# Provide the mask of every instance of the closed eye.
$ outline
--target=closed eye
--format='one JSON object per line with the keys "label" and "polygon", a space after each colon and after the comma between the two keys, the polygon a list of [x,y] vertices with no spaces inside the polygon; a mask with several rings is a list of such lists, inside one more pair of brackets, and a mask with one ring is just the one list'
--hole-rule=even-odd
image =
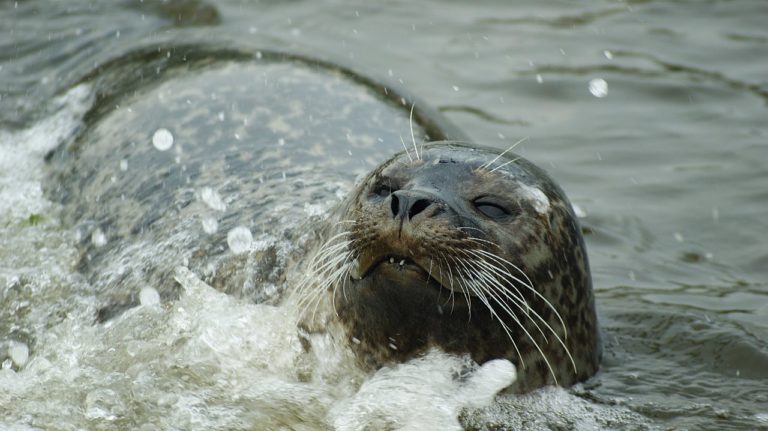
{"label": "closed eye", "polygon": [[510,211],[504,206],[494,200],[487,198],[479,198],[472,202],[473,204],[478,211],[490,219],[497,221],[502,221],[507,219],[512,216],[512,212]]}

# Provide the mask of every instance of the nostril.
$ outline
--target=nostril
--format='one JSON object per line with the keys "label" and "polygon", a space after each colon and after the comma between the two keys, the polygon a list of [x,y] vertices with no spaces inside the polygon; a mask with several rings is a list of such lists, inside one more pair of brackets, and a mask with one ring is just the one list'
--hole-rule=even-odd
{"label": "nostril", "polygon": [[431,205],[431,201],[424,199],[417,199],[410,208],[408,212],[408,218],[412,218],[423,211]]}
{"label": "nostril", "polygon": [[391,197],[391,211],[394,219],[398,214],[400,209],[400,205],[399,198],[395,195],[397,194],[392,194]]}

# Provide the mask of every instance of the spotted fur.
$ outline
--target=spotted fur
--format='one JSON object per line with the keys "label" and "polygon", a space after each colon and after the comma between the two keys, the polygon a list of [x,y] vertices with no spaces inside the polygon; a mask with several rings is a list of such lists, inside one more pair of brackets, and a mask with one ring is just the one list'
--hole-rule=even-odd
{"label": "spotted fur", "polygon": [[[346,222],[332,225],[328,240],[314,257],[306,280],[324,280],[320,288],[303,286],[302,294],[306,304],[324,300],[332,304],[335,316],[361,366],[371,369],[412,358],[435,346],[450,353],[468,354],[479,363],[506,357],[518,367],[518,380],[509,390],[522,393],[549,384],[568,386],[592,376],[598,369],[601,353],[590,274],[584,242],[570,204],[561,189],[544,172],[526,160],[510,154],[451,143],[438,143],[425,146],[413,158],[407,149],[372,171],[338,209],[338,219]],[[484,208],[497,218],[487,216],[479,209],[499,203],[495,208]]]}

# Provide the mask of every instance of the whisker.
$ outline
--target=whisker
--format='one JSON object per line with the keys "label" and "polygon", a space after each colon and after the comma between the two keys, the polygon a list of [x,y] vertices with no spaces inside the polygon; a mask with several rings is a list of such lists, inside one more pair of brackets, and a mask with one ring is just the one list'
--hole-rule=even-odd
{"label": "whisker", "polygon": [[513,149],[518,145],[523,142],[529,139],[528,135],[513,144],[512,145],[489,162],[481,166],[480,169],[484,169],[489,167],[505,154]]}
{"label": "whisker", "polygon": [[[532,292],[539,298],[552,310],[559,321],[563,329],[565,338],[567,338],[567,328],[561,316],[556,308],[552,303],[533,287],[532,283],[526,274],[518,267],[507,260],[496,255],[485,251],[477,249],[476,251],[492,259],[494,259],[498,262],[508,265],[516,270],[524,276],[528,283],[524,283],[520,281],[522,285]],[[511,274],[508,275],[517,281],[518,279]]]}
{"label": "whisker", "polygon": [[[566,353],[575,372],[577,372],[577,367],[570,351],[560,336],[542,316],[538,313],[522,298],[522,294],[517,288],[515,282],[522,282],[507,272],[486,260],[479,258],[479,262],[486,268],[490,269],[494,273],[508,281],[510,287],[514,288],[518,296],[511,295],[511,292],[503,288],[503,285],[495,285],[498,289],[496,293],[503,295],[514,302],[517,307],[528,315],[532,314],[536,318],[549,330]],[[548,301],[531,286],[524,284],[524,285],[538,295],[553,311],[560,321],[564,332],[564,336],[567,337],[567,329],[554,306]],[[530,320],[546,340],[548,338],[535,320],[529,317]],[[524,304],[526,309],[521,308]]]}
{"label": "whisker", "polygon": [[517,157],[506,162],[490,170],[490,172],[494,172],[499,169],[511,163],[513,163],[521,159],[519,158],[521,157]]}
{"label": "whisker", "polygon": [[404,149],[406,154],[411,162],[413,162],[413,158],[411,156],[402,136],[399,136]]}
{"label": "whisker", "polygon": [[[463,280],[467,289],[472,290],[475,294],[485,306],[491,314],[494,317],[498,320],[500,325],[512,344],[520,359],[521,366],[522,365],[524,369],[526,366],[522,355],[518,348],[510,329],[506,323],[490,304],[487,299],[482,290],[475,289],[472,285],[468,284],[470,282],[475,282],[468,278],[463,279]],[[510,315],[510,316],[518,325],[522,327],[522,325],[514,314]],[[452,259],[458,266],[460,263],[454,259]]]}
{"label": "whisker", "polygon": [[415,103],[412,103],[409,116],[409,124],[412,141],[416,155],[416,160],[421,160],[421,155],[419,154],[415,138],[413,126],[413,114],[415,106]]}

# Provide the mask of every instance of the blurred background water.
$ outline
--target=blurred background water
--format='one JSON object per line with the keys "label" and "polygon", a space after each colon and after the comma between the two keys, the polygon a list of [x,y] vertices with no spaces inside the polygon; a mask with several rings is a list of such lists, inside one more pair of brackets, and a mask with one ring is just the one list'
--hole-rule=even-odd
{"label": "blurred background water", "polygon": [[[104,64],[142,46],[211,42],[313,55],[354,65],[358,70],[397,81],[444,114],[476,142],[504,149],[524,136],[529,138],[515,150],[555,176],[579,210],[589,251],[605,344],[603,371],[587,385],[506,402],[464,420],[465,425],[535,429],[768,429],[768,108],[768,3],[762,0],[643,1],[388,1],[139,1],[4,1],[0,1],[0,236],[0,361],[0,427],[15,429],[108,429],[152,427],[249,429],[262,422],[264,429],[324,429],[327,413],[352,408],[328,387],[302,401],[319,407],[294,422],[267,422],[271,405],[243,404],[238,398],[275,399],[233,382],[227,389],[233,399],[205,403],[206,376],[188,375],[180,368],[153,376],[169,386],[175,381],[197,382],[196,401],[158,398],[151,407],[108,389],[89,389],[83,375],[109,373],[84,359],[109,356],[111,336],[69,317],[94,311],[87,299],[90,287],[73,272],[72,234],[56,220],[56,206],[41,193],[43,155],[79,128],[90,97],[67,91]],[[152,408],[187,407],[186,426],[157,422]],[[155,339],[173,342],[186,330],[205,341],[207,335],[188,329],[175,314],[176,329]],[[78,363],[82,372],[51,377],[69,359]],[[117,325],[127,332],[139,330],[142,318],[130,317]],[[186,305],[204,312],[207,298]],[[255,311],[239,303],[241,318]],[[217,326],[224,334],[237,324]],[[138,350],[150,357],[153,351],[145,346]]]}

